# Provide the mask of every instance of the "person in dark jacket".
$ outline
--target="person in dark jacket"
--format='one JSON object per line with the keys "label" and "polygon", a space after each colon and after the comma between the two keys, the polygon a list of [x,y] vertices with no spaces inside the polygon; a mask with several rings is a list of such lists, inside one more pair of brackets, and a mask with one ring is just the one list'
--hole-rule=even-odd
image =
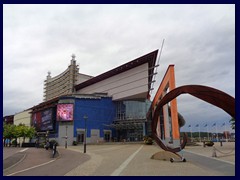
{"label": "person in dark jacket", "polygon": [[50,146],[49,140],[48,142],[47,140],[45,147],[46,150],[48,150]]}

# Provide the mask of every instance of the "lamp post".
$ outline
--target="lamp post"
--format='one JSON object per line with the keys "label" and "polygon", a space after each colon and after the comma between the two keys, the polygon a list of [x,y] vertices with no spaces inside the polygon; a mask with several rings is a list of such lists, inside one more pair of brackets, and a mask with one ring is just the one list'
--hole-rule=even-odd
{"label": "lamp post", "polygon": [[67,148],[67,137],[68,139],[67,134],[67,130],[68,126],[66,124],[66,130],[65,143],[65,148]]}
{"label": "lamp post", "polygon": [[83,118],[85,121],[85,128],[84,141],[84,153],[86,153],[86,138],[87,134],[86,127],[86,122],[88,118],[88,116],[86,115],[84,115]]}
{"label": "lamp post", "polygon": [[46,131],[46,143],[48,140],[49,131]]}

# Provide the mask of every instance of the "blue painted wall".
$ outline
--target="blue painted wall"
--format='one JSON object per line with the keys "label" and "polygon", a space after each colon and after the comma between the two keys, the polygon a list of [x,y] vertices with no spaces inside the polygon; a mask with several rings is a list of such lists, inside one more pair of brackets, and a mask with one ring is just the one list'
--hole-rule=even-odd
{"label": "blue painted wall", "polygon": [[77,135],[77,128],[81,128],[83,129],[85,128],[84,115],[88,115],[87,124],[87,137],[91,137],[91,129],[100,129],[100,137],[104,137],[104,134],[103,129],[108,130],[112,129],[107,126],[104,126],[104,124],[112,124],[113,121],[115,117],[116,111],[115,105],[112,101],[112,98],[107,97],[103,97],[100,99],[81,99],[75,98],[74,113],[74,137],[78,136]]}

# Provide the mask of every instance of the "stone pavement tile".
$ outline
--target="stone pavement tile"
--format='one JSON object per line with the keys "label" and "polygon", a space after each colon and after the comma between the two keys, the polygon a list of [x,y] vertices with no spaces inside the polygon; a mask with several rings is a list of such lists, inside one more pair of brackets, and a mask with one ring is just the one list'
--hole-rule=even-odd
{"label": "stone pavement tile", "polygon": [[[144,144],[144,146],[123,170],[120,174],[120,176],[220,176],[224,175],[220,172],[199,166],[195,163],[187,160],[187,162],[176,162],[172,163],[168,161],[156,160],[150,158],[155,153],[163,150],[155,145],[149,146]],[[93,145],[88,147],[87,154],[91,156],[91,159],[87,161],[65,174],[65,176],[110,176],[113,171],[121,165],[123,161],[133,153],[132,151],[136,151],[140,145]],[[211,154],[211,148],[205,148],[204,150],[202,146],[186,147],[186,151],[190,151],[204,155],[208,157],[209,153]],[[75,151],[81,152],[81,147],[68,147]],[[234,146],[232,145],[225,145],[225,151]],[[121,151],[128,154],[126,157],[119,154]],[[122,161],[118,157],[124,157]],[[130,154],[128,153],[130,149]],[[135,146],[135,150],[133,149]],[[184,149],[182,153],[184,153]]]}
{"label": "stone pavement tile", "polygon": [[50,150],[46,150],[42,148],[37,148],[31,147],[33,148],[27,148],[29,149],[23,152],[26,154],[24,160],[22,160],[20,165],[12,166],[14,167],[5,170],[4,173],[7,174],[9,173],[18,171],[32,167],[40,164],[45,163],[54,159],[51,157],[52,151]]}
{"label": "stone pavement tile", "polygon": [[21,161],[25,158],[26,154],[25,152],[20,152],[16,153],[11,156],[10,156],[7,158],[3,160],[3,170],[5,170],[11,167],[12,167]]}
{"label": "stone pavement tile", "polygon": [[78,166],[72,170],[65,174],[65,176],[87,176],[92,175],[95,171],[101,164],[103,158],[100,156],[95,154],[89,153],[87,154],[91,156],[91,159]]}
{"label": "stone pavement tile", "polygon": [[155,146],[144,146],[144,148],[137,155],[128,165],[120,175],[123,176],[215,176],[222,175],[221,173],[208,171],[197,166],[190,162],[178,162],[172,163],[169,161],[158,160],[150,159],[151,155],[159,151],[163,151],[161,149],[154,145]]}
{"label": "stone pavement tile", "polygon": [[[223,147],[222,145],[221,147],[219,142],[216,142],[214,145],[215,149],[216,147],[216,152],[217,156],[216,159],[227,161],[231,163],[235,163],[235,142],[223,142]],[[203,144],[198,142],[199,146],[186,146],[184,150],[182,152],[187,151],[198,154],[208,157],[212,157],[213,153],[213,147],[203,147]]]}

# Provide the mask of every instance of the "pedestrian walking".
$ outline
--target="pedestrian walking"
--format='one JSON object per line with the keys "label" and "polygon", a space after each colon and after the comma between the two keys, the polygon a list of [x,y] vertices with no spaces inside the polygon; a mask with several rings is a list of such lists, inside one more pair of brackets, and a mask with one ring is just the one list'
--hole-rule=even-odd
{"label": "pedestrian walking", "polygon": [[47,140],[45,147],[46,150],[48,150],[50,146],[49,140],[48,142]]}

